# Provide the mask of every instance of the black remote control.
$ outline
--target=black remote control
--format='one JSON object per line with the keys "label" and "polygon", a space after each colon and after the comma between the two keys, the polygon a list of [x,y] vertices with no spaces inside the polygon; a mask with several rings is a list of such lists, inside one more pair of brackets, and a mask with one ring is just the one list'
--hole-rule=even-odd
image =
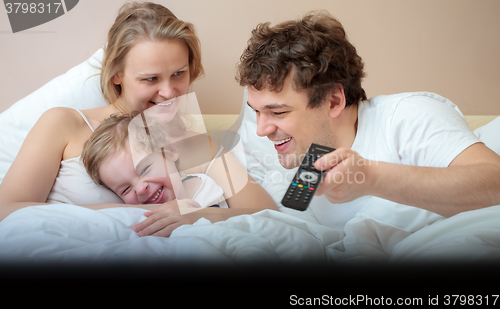
{"label": "black remote control", "polygon": [[323,155],[334,151],[335,149],[312,143],[305,155],[298,169],[281,202],[284,206],[302,211],[306,210],[310,202],[326,171],[321,172],[314,168],[314,162]]}

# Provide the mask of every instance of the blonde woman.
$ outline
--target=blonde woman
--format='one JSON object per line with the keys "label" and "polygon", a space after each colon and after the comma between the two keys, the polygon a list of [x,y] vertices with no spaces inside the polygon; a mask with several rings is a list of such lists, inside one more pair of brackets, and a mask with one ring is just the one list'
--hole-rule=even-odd
{"label": "blonde woman", "polygon": [[[80,111],[69,108],[56,108],[49,110],[43,114],[27,136],[19,153],[0,186],[0,221],[16,210],[27,206],[61,202],[79,205],[94,209],[125,206],[114,193],[93,183],[80,161],[83,146],[95,128],[106,118],[113,114],[129,113],[133,111],[143,111],[151,107],[187,93],[188,85],[203,74],[199,42],[195,34],[192,24],[178,20],[171,11],[160,5],[146,2],[140,4],[134,3],[123,5],[108,35],[108,41],[104,51],[101,74],[101,86],[104,97],[110,104],[105,107]],[[259,186],[252,181],[248,181],[249,176],[245,174],[246,186],[233,198],[235,207],[246,208],[224,213],[223,216],[254,212],[265,207],[275,207],[269,195]],[[170,205],[141,205],[141,207],[154,211]],[[185,218],[184,224],[192,222],[197,218]]]}

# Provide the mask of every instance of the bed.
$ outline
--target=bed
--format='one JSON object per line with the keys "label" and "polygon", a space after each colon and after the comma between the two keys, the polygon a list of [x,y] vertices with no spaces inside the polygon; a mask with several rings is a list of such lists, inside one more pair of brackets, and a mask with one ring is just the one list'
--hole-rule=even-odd
{"label": "bed", "polygon": [[[500,205],[463,213],[447,219],[423,210],[394,203],[374,197],[341,231],[320,225],[310,211],[300,212],[280,206],[280,211],[265,210],[252,215],[237,216],[222,222],[213,223],[203,218],[192,225],[185,225],[175,230],[169,238],[139,237],[129,228],[143,219],[143,210],[139,208],[120,208],[95,211],[74,205],[62,204],[29,207],[16,211],[0,223],[0,263],[25,262],[89,263],[150,262],[167,261],[187,264],[252,265],[258,263],[323,265],[361,263],[378,263],[394,265],[412,262],[451,261],[481,262],[494,260],[500,257]],[[94,66],[102,56],[102,50],[98,50],[90,59],[73,68],[15,104],[0,115],[0,182],[4,176],[29,130],[44,111],[54,106],[70,106],[81,109],[96,107],[106,104],[101,96]],[[202,115],[208,133],[223,140],[228,132],[233,132],[231,142],[241,144],[244,149],[243,162],[252,177],[263,185],[278,204],[294,171],[285,171],[281,166],[261,160],[254,154],[274,156],[274,150],[270,144],[255,134],[256,123],[243,98],[241,114],[235,115]],[[473,132],[490,148],[500,154],[500,144],[497,137],[500,129],[500,117],[469,114],[466,118]],[[278,178],[284,181],[264,181]],[[322,201],[315,198],[312,203]]]}

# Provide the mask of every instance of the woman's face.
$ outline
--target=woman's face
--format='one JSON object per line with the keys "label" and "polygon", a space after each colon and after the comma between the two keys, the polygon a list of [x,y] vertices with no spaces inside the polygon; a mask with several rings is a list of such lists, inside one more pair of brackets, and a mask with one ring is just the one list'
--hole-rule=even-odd
{"label": "woman's face", "polygon": [[[143,111],[155,105],[155,109],[161,109],[165,112],[170,113],[169,109],[178,108],[168,100],[186,94],[190,83],[189,76],[189,51],[187,46],[184,42],[177,40],[167,40],[159,42],[154,42],[145,40],[134,45],[130,50],[125,58],[125,66],[122,71],[113,76],[113,83],[121,85],[122,92],[119,98],[121,105],[130,111]],[[175,115],[175,110],[171,112]]]}

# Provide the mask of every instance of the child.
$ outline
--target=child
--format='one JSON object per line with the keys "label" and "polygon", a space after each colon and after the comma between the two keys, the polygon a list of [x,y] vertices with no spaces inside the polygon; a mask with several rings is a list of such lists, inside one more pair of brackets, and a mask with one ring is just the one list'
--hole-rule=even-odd
{"label": "child", "polygon": [[[205,153],[205,155],[192,157],[192,154],[180,155],[179,149],[185,154],[186,144],[199,146],[208,142],[208,136],[204,134],[190,134],[188,138],[171,143],[172,139],[168,131],[172,129],[158,118],[139,114],[112,116],[104,120],[94,132],[86,143],[82,155],[82,160],[87,172],[96,183],[113,191],[127,204],[158,204],[176,200],[181,214],[188,213],[206,207],[220,207],[227,208],[223,190],[213,179],[206,175],[211,165],[212,157],[206,155],[206,147],[201,147],[196,153]],[[183,170],[194,172],[187,175],[179,170],[180,156],[195,162],[195,166],[190,166],[189,162],[183,161]]]}

